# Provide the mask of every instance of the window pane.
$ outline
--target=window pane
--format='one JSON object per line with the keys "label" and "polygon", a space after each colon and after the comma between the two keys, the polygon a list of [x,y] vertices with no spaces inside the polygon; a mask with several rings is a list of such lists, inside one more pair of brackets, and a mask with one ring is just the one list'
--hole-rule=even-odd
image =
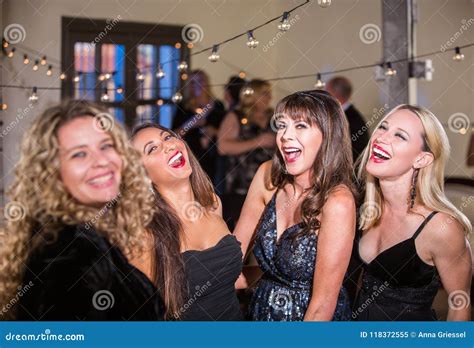
{"label": "window pane", "polygon": [[108,111],[114,116],[115,120],[117,120],[123,127],[125,120],[125,113],[123,109],[121,108],[109,108]]}
{"label": "window pane", "polygon": [[75,81],[74,86],[74,97],[77,99],[95,100],[96,77],[95,66],[95,47],[88,42],[76,42],[74,48],[74,64],[76,73],[78,77],[78,81]]}
{"label": "window pane", "polygon": [[165,73],[165,78],[160,79],[159,86],[160,88],[159,93],[159,97],[165,99],[171,99],[172,96],[176,91],[178,87],[179,77],[179,73],[177,69],[177,62],[175,61],[171,63],[163,64],[163,63],[171,61],[171,60],[179,60],[180,54],[180,50],[173,46],[167,45],[162,45],[159,52],[160,54],[160,63],[162,66]]}
{"label": "window pane", "polygon": [[140,99],[156,99],[157,95],[156,87],[157,85],[156,77],[157,61],[157,47],[153,45],[138,45],[137,50],[137,75],[138,97]]}
{"label": "window pane", "polygon": [[159,123],[163,126],[169,128],[173,127],[172,126],[172,120],[174,115],[176,111],[176,106],[172,104],[166,104],[160,107],[159,116]]}
{"label": "window pane", "polygon": [[137,125],[147,122],[151,122],[156,123],[159,121],[159,107],[155,105],[141,105],[136,108],[137,116]]}
{"label": "window pane", "polygon": [[102,92],[106,87],[107,89],[110,102],[118,102],[123,101],[124,98],[123,93],[117,93],[117,87],[122,87],[122,91],[125,86],[125,45],[103,44],[101,47],[101,78],[100,85]]}

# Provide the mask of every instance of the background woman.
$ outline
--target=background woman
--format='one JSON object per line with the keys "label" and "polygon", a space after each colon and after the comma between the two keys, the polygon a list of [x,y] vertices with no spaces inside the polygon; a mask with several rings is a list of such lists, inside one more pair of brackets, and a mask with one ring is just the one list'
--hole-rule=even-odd
{"label": "background woman", "polygon": [[[341,285],[350,259],[355,230],[355,209],[351,176],[352,169],[351,148],[347,122],[339,103],[325,91],[296,92],[286,97],[277,105],[273,122],[277,131],[276,139],[278,148],[272,162],[267,162],[260,167],[251,185],[234,235],[241,241],[244,254],[249,247],[255,230],[254,253],[263,274],[256,286],[250,305],[249,313],[252,320],[350,320],[350,307],[346,291]],[[239,288],[245,286],[245,280],[242,276],[237,284]]]}
{"label": "background woman", "polygon": [[359,177],[365,177],[366,189],[365,201],[362,206],[360,226],[364,233],[359,244],[359,255],[365,266],[359,306],[353,315],[359,320],[399,320],[403,321],[420,320],[436,320],[436,316],[431,307],[441,282],[449,296],[448,320],[470,320],[470,287],[472,275],[471,252],[466,236],[473,229],[468,219],[448,201],[444,193],[444,168],[449,155],[449,143],[442,125],[430,111],[421,107],[406,105],[400,105],[387,114],[373,133],[369,146],[365,149],[359,170]]}
{"label": "background woman", "polygon": [[145,226],[153,214],[153,202],[144,171],[138,164],[139,158],[127,142],[126,135],[119,125],[111,123],[112,118],[96,106],[84,101],[68,101],[48,109],[35,120],[22,143],[20,160],[17,165],[16,174],[10,193],[9,211],[11,215],[7,220],[6,234],[2,237],[0,271],[0,295],[2,308],[9,308],[5,316],[22,320],[158,320],[163,318],[162,302],[153,283],[139,270],[129,263],[143,251],[146,235]]}
{"label": "background woman", "polygon": [[144,255],[144,266],[160,280],[163,296],[168,308],[168,313],[176,319],[189,320],[241,320],[239,303],[235,291],[235,282],[241,272],[242,264],[242,255],[238,241],[230,233],[222,218],[222,210],[219,198],[215,194],[211,183],[185,142],[170,130],[154,124],[143,124],[133,131],[133,145],[139,151],[148,174],[152,181],[157,207],[157,211],[149,228],[158,244],[156,248]]}

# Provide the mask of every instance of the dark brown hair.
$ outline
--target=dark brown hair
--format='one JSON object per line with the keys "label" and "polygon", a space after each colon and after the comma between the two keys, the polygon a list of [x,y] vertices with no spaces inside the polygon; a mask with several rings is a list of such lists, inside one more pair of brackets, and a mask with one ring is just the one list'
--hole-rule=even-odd
{"label": "dark brown hair", "polygon": [[[173,208],[153,185],[153,189],[155,196],[156,211],[151,222],[147,227],[153,235],[154,243],[154,250],[152,262],[152,269],[153,279],[165,302],[167,319],[178,319],[183,309],[184,303],[188,296],[188,290],[183,259],[181,253],[181,243],[183,230],[180,218]],[[188,155],[192,172],[190,176],[190,182],[196,201],[207,211],[216,208],[217,201],[211,181],[186,143],[184,142]],[[176,133],[169,129],[160,125],[152,123],[144,123],[135,128],[132,132],[132,140],[142,129],[153,128],[165,131],[179,139],[181,139]]]}
{"label": "dark brown hair", "polygon": [[[322,134],[322,142],[312,167],[311,187],[309,193],[302,203],[301,212],[304,228],[298,235],[317,232],[320,227],[320,221],[316,218],[321,212],[330,193],[340,185],[346,186],[354,195],[355,191],[352,180],[353,174],[351,144],[348,123],[339,102],[328,93],[320,90],[297,92],[286,97],[279,102],[275,110],[275,117],[285,116],[295,120],[304,120],[313,126],[317,126]],[[274,187],[282,188],[287,184],[294,184],[294,178],[286,172],[284,161],[279,150],[274,154],[271,172],[271,182]]]}

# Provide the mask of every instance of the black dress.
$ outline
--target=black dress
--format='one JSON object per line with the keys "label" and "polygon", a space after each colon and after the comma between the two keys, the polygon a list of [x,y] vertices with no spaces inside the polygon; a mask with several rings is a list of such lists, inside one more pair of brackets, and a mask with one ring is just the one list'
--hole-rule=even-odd
{"label": "black dress", "polygon": [[432,321],[437,320],[436,315],[432,307],[433,301],[440,286],[440,280],[436,267],[426,264],[419,256],[416,251],[415,240],[426,224],[438,212],[432,212],[422,223],[411,238],[405,240],[381,252],[374,260],[367,264],[361,259],[364,263],[363,285],[360,291],[358,303],[353,313],[353,318],[360,321]]}
{"label": "black dress", "polygon": [[67,226],[60,232],[56,241],[37,248],[30,254],[23,280],[23,294],[18,303],[17,320],[75,321],[80,320],[107,320],[111,321],[132,320],[163,320],[164,308],[156,287],[143,273],[129,263],[121,251],[93,229],[82,226]]}
{"label": "black dress", "polygon": [[240,244],[234,236],[229,234],[223,237],[215,246],[201,251],[197,250],[188,250],[182,254],[185,262],[186,273],[188,281],[189,297],[187,302],[183,306],[181,313],[182,320],[197,321],[235,321],[243,319],[235,289],[235,283],[241,272],[242,268],[242,254]]}

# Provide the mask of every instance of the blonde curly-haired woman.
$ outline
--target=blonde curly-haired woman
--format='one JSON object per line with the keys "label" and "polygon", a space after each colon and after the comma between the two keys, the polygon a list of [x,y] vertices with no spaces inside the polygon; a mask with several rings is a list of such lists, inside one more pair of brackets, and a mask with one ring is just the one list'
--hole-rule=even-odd
{"label": "blonde curly-haired woman", "polygon": [[163,318],[162,300],[153,282],[133,265],[150,239],[145,228],[153,215],[153,197],[138,156],[128,143],[125,131],[97,106],[85,101],[66,101],[44,111],[33,123],[23,140],[19,162],[16,167],[16,176],[10,191],[10,209],[20,213],[8,220],[0,251],[0,302],[2,319],[33,320],[159,320]]}

